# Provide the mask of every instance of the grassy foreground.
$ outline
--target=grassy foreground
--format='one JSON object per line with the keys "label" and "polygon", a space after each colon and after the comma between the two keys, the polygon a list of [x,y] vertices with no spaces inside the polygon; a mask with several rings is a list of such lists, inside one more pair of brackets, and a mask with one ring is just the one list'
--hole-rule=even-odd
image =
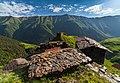
{"label": "grassy foreground", "polygon": [[[23,75],[20,77],[15,72],[11,72],[6,74],[4,73],[0,73],[0,83],[64,83],[76,81],[78,83],[110,83],[104,78],[99,76],[98,73],[95,72],[89,69],[87,69],[87,67],[80,65],[82,66],[80,66],[76,69],[66,72],[63,73],[58,76],[56,75],[52,75],[48,77],[45,76],[40,79],[40,78],[38,79],[34,78],[36,79],[31,79],[27,78],[27,72]],[[0,67],[0,72],[2,72],[2,68],[1,70],[2,67]]]}

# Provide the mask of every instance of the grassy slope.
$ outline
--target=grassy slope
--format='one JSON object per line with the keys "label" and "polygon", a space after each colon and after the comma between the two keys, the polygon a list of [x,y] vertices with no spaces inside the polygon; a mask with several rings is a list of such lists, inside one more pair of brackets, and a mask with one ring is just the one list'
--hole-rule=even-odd
{"label": "grassy slope", "polygon": [[120,63],[120,38],[111,38],[107,39],[100,42],[106,47],[112,51],[114,52],[109,55],[107,55],[107,60],[108,58],[111,62],[115,62]]}
{"label": "grassy slope", "polygon": [[63,42],[64,41],[70,46],[74,48],[75,48],[75,43],[76,45],[75,39],[76,41],[77,36],[71,36],[63,35],[62,38]]}
{"label": "grassy slope", "polygon": [[35,48],[38,46],[36,45],[24,43],[22,41],[22,43],[16,40],[8,38],[9,37],[0,36],[0,64],[1,66],[7,64],[10,60],[20,57],[24,57],[26,54],[25,49],[30,48]]}
{"label": "grassy slope", "polygon": [[20,44],[24,45],[25,49],[32,48],[37,48],[38,46],[33,44],[29,44],[24,42],[20,42]]}
{"label": "grassy slope", "polygon": [[120,38],[111,38],[101,41],[101,45],[102,44],[106,47],[112,51],[114,52],[112,53],[107,54],[106,58],[107,58],[105,61],[104,65],[107,67],[109,72],[111,72],[116,73],[120,75],[120,70],[117,69],[111,66],[115,63],[119,63],[120,65]]}
{"label": "grassy slope", "polygon": [[77,37],[78,39],[78,36],[71,36],[65,35],[61,35],[61,37],[56,36],[52,41],[64,41],[65,42],[70,46],[74,48],[75,48],[75,47],[76,41],[75,43]]}
{"label": "grassy slope", "polygon": [[[96,73],[90,70],[87,70],[87,68],[83,66],[80,66],[79,68],[74,71],[70,71],[66,73],[63,73],[59,78],[55,76],[48,77],[44,77],[40,79],[36,80],[36,79],[31,80],[27,78],[27,74],[23,75],[22,77],[18,77],[17,73],[18,73],[17,71],[16,75],[14,72],[6,73],[8,74],[0,73],[0,82],[5,83],[21,83],[25,82],[32,83],[52,83],[50,82],[55,83],[57,81],[62,81],[67,82],[74,79],[75,80],[76,80],[81,83],[94,83],[98,82],[101,83],[106,82],[104,83],[109,83],[107,80],[101,77]],[[74,46],[74,42],[71,42],[77,37],[69,36],[64,36],[63,39],[65,41],[71,45]],[[5,46],[5,45],[6,43],[4,43],[3,42],[5,42],[5,40],[7,40],[7,38],[5,37],[3,37],[2,42],[2,45],[4,45],[5,48],[6,47],[8,47],[9,45],[9,42],[10,42],[14,42],[12,45],[13,47],[17,41],[17,46],[18,44],[19,46],[19,42],[18,41],[10,39],[8,41],[10,41],[8,42],[6,41],[7,43],[7,44],[7,46]],[[23,43],[22,43],[25,47],[26,48],[36,47],[36,45],[29,44]],[[0,67],[0,72],[2,72],[1,68],[3,67]],[[3,48],[2,51],[4,52]],[[7,50],[6,52],[8,52],[10,54]],[[17,51],[12,51],[15,52]],[[20,69],[19,71],[21,71]]]}
{"label": "grassy slope", "polygon": [[[99,76],[98,73],[92,71],[87,69],[86,67],[81,65],[82,66],[80,66],[76,69],[69,71],[63,73],[58,76],[59,75],[52,75],[48,77],[45,77],[45,76],[40,79],[31,79],[27,78],[27,73],[21,77],[17,77],[19,76],[13,72],[12,72],[5,74],[1,73],[0,76],[0,82],[3,83],[12,83],[10,82],[15,83],[57,83],[61,82],[59,83],[63,82],[65,83],[70,81],[75,80],[79,83],[110,83],[104,78]],[[1,68],[0,71],[2,71]]]}
{"label": "grassy slope", "polygon": [[25,50],[25,48],[21,45],[20,44],[17,40],[14,40],[7,37],[1,36],[0,37],[0,65],[3,65],[7,63],[11,60],[15,58],[22,57],[24,57],[26,53]]}
{"label": "grassy slope", "polygon": [[16,74],[14,72],[6,73],[7,74],[3,73],[2,67],[3,69],[3,66],[0,66],[0,83],[22,83],[22,79]]}
{"label": "grassy slope", "polygon": [[110,62],[110,60],[105,59],[104,66],[108,67],[107,68],[107,71],[110,73],[118,74],[120,77],[120,70],[117,69],[111,66],[115,63]]}

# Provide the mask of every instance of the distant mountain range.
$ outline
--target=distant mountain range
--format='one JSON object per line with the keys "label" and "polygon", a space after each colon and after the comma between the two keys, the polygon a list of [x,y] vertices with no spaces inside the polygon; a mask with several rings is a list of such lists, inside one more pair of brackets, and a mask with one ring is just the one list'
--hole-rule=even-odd
{"label": "distant mountain range", "polygon": [[53,38],[56,34],[58,32],[64,32],[68,34],[69,35],[75,35],[80,36],[84,35],[92,38],[99,41],[100,40],[110,37],[116,37],[120,36],[120,16],[110,16],[95,18],[90,18],[79,16],[77,16],[65,14],[66,15],[50,16],[43,16],[25,17],[18,17],[4,16],[0,16],[0,35],[2,35],[10,37],[16,39],[20,41],[22,41],[30,43],[37,43],[44,42],[49,40],[49,38]]}

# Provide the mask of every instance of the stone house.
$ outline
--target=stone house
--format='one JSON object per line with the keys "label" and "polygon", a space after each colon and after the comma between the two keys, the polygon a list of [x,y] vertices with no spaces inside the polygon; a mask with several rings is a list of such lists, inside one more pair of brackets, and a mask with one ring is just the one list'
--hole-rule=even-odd
{"label": "stone house", "polygon": [[86,55],[90,57],[93,61],[93,62],[97,62],[99,64],[103,64],[104,62],[105,55],[107,51],[111,51],[109,50],[105,47],[101,45],[101,44],[90,38],[83,36],[84,37],[80,37],[76,39],[76,48],[80,51],[81,51]]}

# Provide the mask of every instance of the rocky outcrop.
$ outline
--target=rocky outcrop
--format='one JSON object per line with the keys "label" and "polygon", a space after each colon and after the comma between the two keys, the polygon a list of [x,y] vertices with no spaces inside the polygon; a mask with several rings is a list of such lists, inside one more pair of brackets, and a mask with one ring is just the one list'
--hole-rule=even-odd
{"label": "rocky outcrop", "polygon": [[4,71],[16,70],[17,69],[22,68],[28,65],[28,61],[26,59],[22,58],[17,58],[19,59],[13,59],[9,64],[4,67]]}
{"label": "rocky outcrop", "polygon": [[62,49],[58,49],[58,50],[54,52],[52,51],[48,51],[41,54],[38,54],[31,56],[30,66],[29,67],[28,73],[29,75],[27,76],[31,78],[36,77],[42,77],[44,75],[48,75],[46,74],[57,72],[61,72],[65,70],[66,69],[76,66],[80,65],[80,63],[89,63],[87,62],[91,61],[91,59],[82,53],[77,53],[79,52],[75,49],[71,48],[66,48]]}

